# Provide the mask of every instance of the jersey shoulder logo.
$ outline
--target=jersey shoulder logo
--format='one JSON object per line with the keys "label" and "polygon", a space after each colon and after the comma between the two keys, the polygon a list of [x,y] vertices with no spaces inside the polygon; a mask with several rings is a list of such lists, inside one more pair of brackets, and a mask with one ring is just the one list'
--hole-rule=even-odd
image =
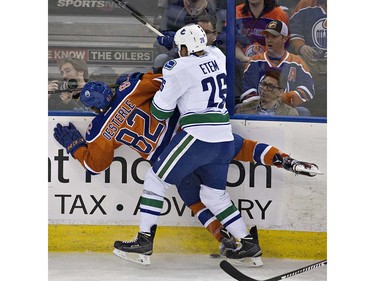
{"label": "jersey shoulder logo", "polygon": [[171,70],[177,63],[177,61],[175,60],[171,60],[167,62],[166,62],[163,68],[167,70]]}

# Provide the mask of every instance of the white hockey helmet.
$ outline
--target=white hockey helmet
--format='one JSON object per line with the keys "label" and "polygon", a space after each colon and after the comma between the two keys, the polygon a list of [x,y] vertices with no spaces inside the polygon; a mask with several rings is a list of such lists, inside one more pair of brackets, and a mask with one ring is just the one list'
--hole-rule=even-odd
{"label": "white hockey helmet", "polygon": [[178,54],[180,55],[181,50],[181,46],[184,45],[187,47],[188,51],[188,55],[189,55],[196,52],[204,50],[204,49],[207,45],[207,37],[205,32],[199,25],[195,24],[189,24],[179,29],[176,33],[174,37],[174,41],[178,49]]}

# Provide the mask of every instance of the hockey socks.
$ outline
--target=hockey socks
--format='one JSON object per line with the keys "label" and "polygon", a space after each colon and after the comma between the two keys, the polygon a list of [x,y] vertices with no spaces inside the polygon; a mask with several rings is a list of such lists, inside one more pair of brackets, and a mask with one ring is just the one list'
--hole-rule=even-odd
{"label": "hockey socks", "polygon": [[161,213],[163,205],[164,199],[164,198],[155,194],[150,194],[145,192],[141,197],[140,208],[140,231],[143,232],[150,232],[150,230],[152,226],[157,224],[157,221]]}
{"label": "hockey socks", "polygon": [[221,235],[220,231],[223,227],[221,224],[207,207],[201,202],[197,202],[189,206],[195,216],[197,216],[202,225],[220,242],[222,238]]}
{"label": "hockey socks", "polygon": [[233,204],[230,199],[229,194],[225,190],[221,190],[208,187],[209,186],[201,185],[200,196],[203,202],[216,217],[221,223],[235,238],[240,239],[248,235],[247,227],[242,218],[237,208]]}
{"label": "hockey socks", "polygon": [[141,198],[140,205],[140,232],[150,232],[151,227],[157,224],[158,217],[160,216],[163,207],[164,199],[164,195],[168,187],[168,186],[159,179],[152,170],[152,168],[149,168],[145,175],[145,180],[143,194]]}

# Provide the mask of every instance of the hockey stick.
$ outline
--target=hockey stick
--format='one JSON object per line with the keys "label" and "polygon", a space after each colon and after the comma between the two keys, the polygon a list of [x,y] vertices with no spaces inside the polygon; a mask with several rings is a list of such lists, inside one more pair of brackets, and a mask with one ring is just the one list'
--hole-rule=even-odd
{"label": "hockey stick", "polygon": [[152,31],[159,36],[165,36],[151,24],[149,23],[147,18],[141,13],[127,2],[128,1],[118,0],[111,0],[123,9],[134,17],[144,25]]}
{"label": "hockey stick", "polygon": [[244,274],[238,270],[226,260],[224,260],[220,262],[220,266],[224,271],[235,279],[239,281],[276,281],[285,279],[301,273],[303,273],[312,269],[327,265],[327,260],[323,260],[313,264],[300,268],[296,270],[273,277],[268,279],[260,280],[255,279],[248,276]]}

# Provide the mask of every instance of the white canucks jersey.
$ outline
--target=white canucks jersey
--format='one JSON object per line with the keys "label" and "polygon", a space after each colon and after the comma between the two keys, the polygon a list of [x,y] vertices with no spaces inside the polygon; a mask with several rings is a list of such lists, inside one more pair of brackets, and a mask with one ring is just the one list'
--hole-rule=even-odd
{"label": "white canucks jersey", "polygon": [[199,57],[192,54],[190,56],[168,61],[163,68],[163,81],[159,90],[155,95],[152,104],[151,112],[157,119],[162,120],[171,116],[177,105],[181,115],[179,122],[182,129],[196,138],[206,142],[216,142],[229,141],[233,140],[232,130],[229,120],[229,115],[226,106],[227,89],[226,76],[226,59],[223,53],[217,47],[210,46],[205,49],[205,55]]}

